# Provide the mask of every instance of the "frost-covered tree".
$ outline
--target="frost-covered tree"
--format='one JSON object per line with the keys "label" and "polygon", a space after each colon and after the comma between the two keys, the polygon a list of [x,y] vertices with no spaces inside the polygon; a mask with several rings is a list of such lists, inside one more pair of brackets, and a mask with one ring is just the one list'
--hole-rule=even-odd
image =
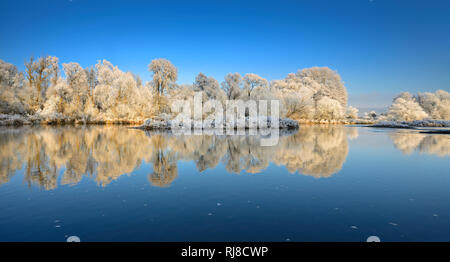
{"label": "frost-covered tree", "polygon": [[332,119],[342,119],[344,116],[342,107],[339,101],[336,100],[326,96],[324,96],[318,101],[317,101],[316,105],[315,118],[318,119],[327,119],[325,120]]}
{"label": "frost-covered tree", "polygon": [[148,66],[149,71],[153,74],[153,79],[152,84],[156,94],[155,101],[158,112],[163,112],[162,108],[164,107],[164,96],[172,84],[174,84],[177,79],[178,75],[177,68],[169,61],[165,59],[159,58],[161,59],[156,59],[151,62]]}
{"label": "frost-covered tree", "polygon": [[[75,119],[83,118],[84,114],[85,105],[88,99],[88,85],[87,76],[85,70],[77,63],[72,62],[63,64],[63,68],[66,78],[64,79],[58,76],[57,80],[51,79],[52,85],[46,90],[46,99],[42,111],[39,112],[49,120],[53,119],[64,120],[65,117]],[[57,77],[59,74],[59,70],[54,70],[53,77]]]}
{"label": "frost-covered tree", "polygon": [[17,69],[14,65],[7,63],[0,59],[0,113],[12,113],[12,103],[14,103],[15,97],[14,90],[11,88],[14,82],[14,78],[17,73]]}
{"label": "frost-covered tree", "polygon": [[16,74],[13,87],[15,93],[18,100],[20,101],[21,107],[24,110],[20,110],[16,113],[26,113],[30,114],[34,112],[34,108],[33,110],[32,106],[34,103],[35,99],[33,99],[37,96],[37,92],[35,89],[28,85],[28,80],[27,82],[24,76],[24,75],[21,71],[20,73]]}
{"label": "frost-covered tree", "polygon": [[390,107],[388,113],[388,118],[399,121],[404,121],[421,120],[430,116],[422,109],[422,108],[419,104],[414,96],[407,92],[403,92],[393,100],[393,104]]}
{"label": "frost-covered tree", "polygon": [[105,117],[112,118],[114,113],[114,108],[117,102],[118,93],[118,89],[113,86],[117,76],[118,69],[109,62],[105,60],[101,62],[99,61],[96,65],[96,69],[98,73],[98,83],[94,90],[94,98],[95,104],[102,114],[103,113]]}
{"label": "frost-covered tree", "polygon": [[202,73],[199,73],[195,79],[195,81],[192,87],[195,92],[204,92],[204,93],[208,99],[215,99],[220,101],[224,100],[226,95],[224,91],[220,88],[218,81],[212,77],[208,77]]}
{"label": "frost-covered tree", "polygon": [[97,73],[97,79],[98,83],[94,90],[94,99],[95,105],[105,117],[112,118],[113,116],[113,111],[118,99],[118,89],[113,86],[115,81],[117,78],[118,68],[113,66],[110,62],[104,60],[100,61],[95,65]]}
{"label": "frost-covered tree", "polygon": [[48,65],[49,63],[50,80],[50,84],[52,85],[56,85],[58,80],[60,76],[59,62],[59,58],[51,56],[49,56],[46,58],[47,60]]}
{"label": "frost-covered tree", "polygon": [[299,79],[296,75],[291,73],[285,79],[273,81],[271,84],[282,103],[282,110],[283,116],[296,119],[314,119],[315,105],[314,96],[315,92],[313,88],[310,87],[303,84],[300,78]]}
{"label": "frost-covered tree", "polygon": [[173,66],[171,62],[165,59],[155,59],[148,65],[149,71],[153,73],[153,82],[155,89],[159,95],[163,95],[171,83],[174,83],[177,79],[177,70],[175,66]]}
{"label": "frost-covered tree", "polygon": [[228,100],[238,99],[241,95],[241,82],[242,76],[238,73],[228,73],[225,77],[225,81],[221,83],[222,88],[226,94]]}
{"label": "frost-covered tree", "polygon": [[340,75],[336,72],[327,67],[314,67],[300,70],[296,74],[302,81],[302,82],[306,83],[311,79],[319,85],[309,85],[317,92],[318,98],[317,100],[324,96],[331,98],[338,101],[341,105],[341,107],[346,108],[347,104],[347,91],[341,79]]}
{"label": "frost-covered tree", "polygon": [[[25,74],[18,72],[14,66],[0,60],[0,80],[1,86],[0,107],[1,113],[30,113],[49,120],[53,118],[57,120],[108,121],[136,120],[171,112],[169,105],[176,99],[192,99],[196,91],[203,92],[203,101],[214,99],[222,102],[226,99],[280,100],[280,111],[283,116],[298,119],[313,120],[351,118],[357,114],[357,110],[349,107],[346,114],[347,92],[339,75],[331,69],[316,67],[300,70],[296,73],[288,74],[286,78],[272,81],[269,85],[267,80],[255,74],[247,74],[243,77],[238,73],[228,73],[221,85],[213,78],[200,73],[195,79],[194,85],[176,85],[177,69],[166,59],[154,59],[148,67],[153,77],[152,81],[142,84],[140,77],[129,72],[124,72],[106,60],[100,61],[93,67],[83,68],[75,62],[63,64],[64,75],[61,75],[57,58],[48,56],[36,59],[31,58],[26,64]],[[448,118],[448,92],[439,91],[434,94],[423,94],[417,98],[423,109],[435,118]]]}
{"label": "frost-covered tree", "polygon": [[13,84],[15,75],[18,73],[17,67],[4,61],[0,59],[0,84],[1,84],[5,86],[12,86]]}
{"label": "frost-covered tree", "polygon": [[11,114],[21,114],[25,113],[29,110],[28,106],[30,102],[30,97],[34,93],[24,89],[24,78],[22,73],[18,72],[17,68],[13,65],[0,60],[0,113]]}
{"label": "frost-covered tree", "polygon": [[35,102],[32,106],[35,110],[40,109],[43,105],[45,97],[41,98],[45,95],[47,89],[51,82],[56,83],[58,76],[59,71],[58,68],[58,58],[49,56],[45,57],[41,57],[36,60],[32,57],[29,61],[25,63],[26,71],[26,75],[28,82],[29,87],[36,89],[36,94]]}
{"label": "frost-covered tree", "polygon": [[89,95],[89,87],[88,78],[84,69],[77,63],[71,62],[73,63],[67,63],[63,64],[64,72],[66,76],[66,80],[67,84],[71,90],[72,95],[71,104],[73,108],[73,112],[72,113],[78,116],[84,111],[84,106],[86,102]]}
{"label": "frost-covered tree", "polygon": [[313,119],[315,112],[316,108],[315,107],[315,103],[313,99],[313,94],[312,90],[303,87],[296,92],[291,90],[283,90],[280,92],[282,101],[284,115],[289,118],[298,119]]}
{"label": "frost-covered tree", "polygon": [[[385,120],[385,117],[377,114],[376,112],[372,110],[373,111],[368,112],[364,112],[363,117],[363,119],[370,120]],[[384,119],[380,119],[380,116],[383,118]]]}
{"label": "frost-covered tree", "polygon": [[350,106],[347,109],[346,114],[346,118],[351,119],[357,119],[358,117],[358,109],[354,107]]}
{"label": "frost-covered tree", "polygon": [[197,76],[196,75],[195,81],[193,85],[193,89],[196,91],[200,91],[205,92],[210,84],[207,76],[200,72]]}
{"label": "frost-covered tree", "polygon": [[[151,105],[148,101],[152,99],[153,95],[148,86],[138,86],[135,75],[130,72],[122,72],[117,66],[113,66],[110,62],[104,60],[98,62],[96,66],[97,76],[97,84],[94,90],[93,98],[94,102],[93,109],[87,106],[90,115],[94,114],[95,118],[99,118],[106,121],[125,120],[132,120],[141,119],[152,116],[154,112],[150,109]],[[97,116],[95,116],[97,110]]]}
{"label": "frost-covered tree", "polygon": [[450,94],[446,91],[442,90],[438,90],[434,93],[427,92],[423,93],[418,93],[417,98],[419,104],[423,109],[431,118],[435,119],[450,120]]}
{"label": "frost-covered tree", "polygon": [[141,87],[143,85],[141,77],[139,75],[135,74],[132,73],[134,78],[136,82],[137,87]]}
{"label": "frost-covered tree", "polygon": [[[286,117],[290,117],[296,119],[303,119],[330,120],[334,117],[342,118],[345,114],[345,110],[347,106],[347,91],[339,75],[334,71],[326,67],[323,68],[317,67],[300,70],[295,74],[291,73],[284,79],[273,81],[271,85],[277,90],[278,97],[282,102],[282,111]],[[332,106],[329,111],[324,108],[327,104]],[[334,101],[338,101],[339,105],[337,107]],[[336,110],[340,110],[338,113]]]}
{"label": "frost-covered tree", "polygon": [[261,77],[256,74],[252,73],[248,73],[243,77],[244,87],[244,92],[246,93],[247,97],[251,97],[251,95],[252,91],[258,88],[267,88],[268,84],[268,81],[265,79]]}
{"label": "frost-covered tree", "polygon": [[53,85],[47,90],[46,94],[47,100],[45,101],[43,109],[40,112],[44,117],[54,119],[59,118],[57,119],[62,119],[66,116],[72,115],[73,111],[77,108],[74,106],[70,106],[72,101],[73,95],[73,89],[70,88],[65,79],[59,78],[55,85]]}
{"label": "frost-covered tree", "polygon": [[95,87],[98,83],[97,78],[97,73],[94,67],[86,68],[85,67],[85,71],[87,78],[87,80],[89,88],[89,96],[92,100],[93,98],[93,94]]}

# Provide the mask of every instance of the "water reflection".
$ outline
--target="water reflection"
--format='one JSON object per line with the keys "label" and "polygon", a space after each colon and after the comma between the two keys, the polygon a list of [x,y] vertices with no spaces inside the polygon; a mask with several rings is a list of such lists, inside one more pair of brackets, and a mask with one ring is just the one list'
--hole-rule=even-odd
{"label": "water reflection", "polygon": [[393,143],[395,147],[405,154],[410,154],[416,151],[422,153],[436,155],[441,157],[450,155],[450,137],[447,135],[415,133],[397,132],[395,133],[390,133],[389,136]]}
{"label": "water reflection", "polygon": [[[105,186],[122,175],[131,173],[144,162],[153,165],[148,175],[149,182],[155,186],[168,186],[175,180],[179,172],[177,162],[181,160],[195,162],[198,172],[216,168],[221,162],[229,173],[261,173],[272,163],[286,167],[289,172],[319,177],[328,177],[336,173],[341,169],[349,151],[347,140],[358,138],[358,127],[303,126],[296,134],[281,137],[278,145],[271,147],[261,147],[259,138],[255,136],[224,136],[204,135],[180,136],[146,133],[142,131],[113,126],[102,126],[98,127],[57,127],[21,128],[17,129],[7,128],[0,130],[0,184],[7,182],[22,168],[27,185],[35,185],[48,191],[57,187],[58,176],[61,176],[61,184],[77,184],[84,177],[92,177],[100,186]],[[447,135],[441,135],[401,132],[391,132],[389,136],[395,147],[405,154],[410,154],[415,151],[442,156],[450,155],[450,140]]]}
{"label": "water reflection", "polygon": [[295,135],[286,138],[282,140],[278,149],[274,157],[274,162],[280,165],[286,166],[291,173],[297,171],[300,173],[317,177],[328,177],[339,171],[344,163],[348,153],[348,145],[345,131],[351,131],[347,134],[353,138],[356,136],[355,129],[347,129],[343,127],[336,127],[332,128],[325,126],[315,126],[307,128],[303,128]]}
{"label": "water reflection", "polygon": [[28,185],[35,185],[48,191],[57,187],[58,176],[61,176],[61,184],[78,184],[84,176],[93,179],[101,186],[105,186],[122,175],[131,173],[145,162],[152,164],[148,176],[149,183],[155,186],[168,186],[176,179],[180,171],[177,165],[179,160],[195,162],[198,171],[217,168],[221,162],[229,173],[261,173],[272,163],[286,167],[289,171],[316,177],[329,177],[340,170],[348,154],[347,138],[354,139],[358,136],[358,129],[349,127],[311,126],[302,127],[296,134],[281,137],[277,146],[261,147],[258,136],[223,136],[205,135],[177,136],[165,134],[152,134],[137,130],[114,126],[92,126],[90,127],[43,127],[14,129],[10,128],[0,129],[0,183],[8,182],[19,170],[23,170],[25,180]]}

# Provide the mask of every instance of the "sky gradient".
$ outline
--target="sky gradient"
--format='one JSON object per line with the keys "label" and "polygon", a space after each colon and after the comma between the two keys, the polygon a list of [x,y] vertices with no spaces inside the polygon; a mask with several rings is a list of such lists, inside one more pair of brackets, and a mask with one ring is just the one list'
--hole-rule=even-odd
{"label": "sky gradient", "polygon": [[78,62],[84,67],[94,65],[99,59],[106,59],[123,70],[139,74],[145,82],[151,78],[146,66],[155,58],[167,58],[178,68],[179,76],[178,83],[192,83],[199,72],[215,77],[220,83],[228,72],[255,73],[270,80],[283,78],[289,73],[311,66],[327,66],[337,71],[342,77],[350,95],[350,105],[372,107],[385,106],[390,103],[393,95],[403,91],[434,91],[438,89],[450,90],[450,1],[355,0],[349,1],[211,1],[95,1],[82,0],[11,1],[0,0],[0,58],[23,69],[25,60],[32,56],[50,55],[59,57],[61,63]]}

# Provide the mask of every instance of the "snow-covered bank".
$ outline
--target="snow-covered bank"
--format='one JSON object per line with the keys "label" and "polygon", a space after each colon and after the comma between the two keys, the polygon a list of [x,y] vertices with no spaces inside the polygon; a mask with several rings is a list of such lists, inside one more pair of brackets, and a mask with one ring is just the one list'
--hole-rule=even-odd
{"label": "snow-covered bank", "polygon": [[0,114],[0,126],[12,126],[29,125],[33,123],[27,118],[21,115],[15,114],[14,115]]}
{"label": "snow-covered bank", "polygon": [[369,126],[371,127],[388,128],[405,128],[426,127],[450,127],[450,121],[446,120],[432,120],[428,119],[430,120],[425,120],[403,121],[381,121],[375,124],[371,125]]}
{"label": "snow-covered bank", "polygon": [[[170,130],[176,128],[182,128],[181,123],[177,123],[173,120],[161,118],[146,119],[142,125],[135,128],[146,130]],[[263,118],[250,118],[246,117],[245,121],[245,125],[239,128],[247,129],[262,126],[265,128],[276,128],[273,121],[271,117]],[[282,130],[295,130],[299,128],[299,123],[294,120],[286,118],[279,118],[278,128]],[[215,122],[215,120],[209,121],[211,122],[205,121],[197,123],[192,122],[191,128],[198,129],[213,129],[220,127]],[[225,119],[222,124],[223,129],[227,127],[227,123]],[[237,128],[237,124],[235,122],[233,127]]]}
{"label": "snow-covered bank", "polygon": [[[81,119],[69,118],[59,114],[54,114],[49,116],[33,115],[7,114],[0,114],[0,126],[10,126],[33,125],[54,125],[77,124],[115,124],[142,125],[142,129],[170,129],[172,121],[165,117],[163,118],[141,119],[113,119],[101,117],[85,119]],[[305,125],[362,125],[373,124],[374,120],[360,119],[351,119],[329,120],[312,120],[306,119],[294,120],[287,118],[280,118],[280,129],[297,129],[298,124]],[[270,119],[267,127],[271,127]],[[256,119],[252,120],[253,121],[259,121]]]}
{"label": "snow-covered bank", "polygon": [[45,117],[37,115],[23,115],[15,114],[11,115],[5,114],[0,114],[0,126],[12,126],[35,125],[81,125],[90,124],[99,125],[106,124],[129,125],[140,125],[145,121],[142,119],[129,120],[127,119],[103,119],[99,118],[91,119],[78,119],[63,117],[64,116],[53,115],[50,117]]}
{"label": "snow-covered bank", "polygon": [[320,120],[306,119],[301,119],[297,121],[300,123],[298,124],[305,124],[310,125],[308,124],[314,125],[318,124],[323,125],[323,124],[328,125],[362,125],[373,124],[374,122],[373,120],[363,119],[344,119],[328,120],[324,119]]}

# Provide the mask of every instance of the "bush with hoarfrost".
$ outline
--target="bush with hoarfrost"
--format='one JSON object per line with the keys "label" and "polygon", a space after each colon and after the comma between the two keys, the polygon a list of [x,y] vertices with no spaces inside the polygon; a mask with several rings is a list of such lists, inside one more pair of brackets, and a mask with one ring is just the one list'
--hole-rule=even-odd
{"label": "bush with hoarfrost", "polygon": [[25,101],[22,100],[24,94],[23,85],[23,74],[19,73],[17,69],[14,65],[7,63],[0,59],[0,113],[11,114],[22,114],[26,113],[27,108],[24,104]]}
{"label": "bush with hoarfrost", "polygon": [[407,92],[402,93],[394,99],[385,119],[393,121],[409,121],[429,119],[440,120],[450,120],[450,94],[446,91],[442,90],[438,90],[434,93],[429,92],[419,93],[415,96]]}
{"label": "bush with hoarfrost", "polygon": [[347,91],[341,78],[339,74],[335,71],[327,67],[313,67],[300,70],[296,73],[297,77],[303,79],[303,82],[312,81],[319,83],[311,86],[316,88],[316,96],[323,97],[328,97],[332,99],[337,100],[344,109],[346,107],[348,98]]}
{"label": "bush with hoarfrost", "polygon": [[392,120],[403,121],[421,120],[430,117],[422,108],[414,96],[407,92],[403,92],[398,96],[394,99],[393,103],[390,107],[388,113],[388,118]]}
{"label": "bush with hoarfrost", "polygon": [[427,92],[421,93],[419,92],[417,96],[417,100],[419,104],[428,115],[433,119],[437,119],[450,120],[450,94],[443,90],[438,90],[434,93]]}
{"label": "bush with hoarfrost", "polygon": [[347,91],[338,73],[326,67],[314,67],[300,70],[296,74],[290,73],[285,79],[272,81],[272,86],[278,90],[277,94],[282,103],[282,110],[283,116],[296,119],[315,120],[335,120],[345,118],[345,109],[347,106]]}
{"label": "bush with hoarfrost", "polygon": [[57,81],[56,85],[52,85],[47,91],[46,95],[47,99],[44,104],[44,108],[39,113],[46,117],[57,114],[66,115],[71,115],[74,108],[70,106],[71,100],[72,102],[73,91],[67,84],[66,80],[61,78]]}
{"label": "bush with hoarfrost", "polygon": [[[155,59],[148,65],[152,75],[152,81],[143,84],[140,77],[129,72],[124,72],[106,60],[100,61],[93,67],[83,68],[76,62],[62,64],[63,76],[60,68],[58,58],[49,56],[36,59],[32,58],[25,63],[25,72],[19,72],[15,66],[0,60],[0,114],[20,114],[32,121],[46,120],[94,122],[139,121],[164,114],[174,116],[169,106],[177,99],[192,100],[196,91],[203,91],[203,102],[213,99],[223,102],[228,99],[251,100],[280,100],[280,117],[319,122],[338,122],[345,119],[350,120],[358,119],[358,110],[353,107],[347,107],[347,91],[339,74],[327,67],[315,67],[303,69],[287,75],[284,79],[269,81],[254,73],[249,73],[242,76],[238,73],[228,73],[221,84],[215,79],[200,73],[192,85],[178,85],[176,82],[178,74],[177,68],[165,59]],[[429,92],[419,93],[414,96],[408,93],[403,93],[396,97],[387,113],[379,115],[367,114],[366,121],[408,121],[430,119],[450,120],[450,94],[442,89],[433,93]],[[204,119],[214,112],[204,112]],[[269,105],[267,114],[271,114]]]}
{"label": "bush with hoarfrost", "polygon": [[318,119],[322,119],[326,120],[331,119],[342,119],[344,116],[344,111],[339,101],[333,99],[329,97],[322,97],[318,102],[317,100],[316,107],[315,118]]}
{"label": "bush with hoarfrost", "polygon": [[[221,127],[225,129],[230,125],[235,128],[254,129],[268,129],[275,128],[274,120],[269,116],[265,117],[245,117],[244,126],[238,126],[237,121],[228,121],[224,118],[222,123],[216,122],[216,120],[208,121],[204,121],[199,125],[201,129],[215,129]],[[186,127],[181,124],[171,120],[173,116],[164,114],[157,117],[146,119],[143,125],[136,128],[147,130],[156,130]],[[278,118],[278,128],[284,130],[294,130],[299,128],[298,122],[294,120],[285,118]],[[190,128],[198,128],[192,120]],[[174,126],[175,123],[178,126]]]}
{"label": "bush with hoarfrost", "polygon": [[[34,119],[42,119],[48,121],[72,121],[76,120],[91,121],[141,120],[164,113],[171,114],[169,105],[176,99],[192,99],[195,91],[203,91],[203,101],[214,99],[223,102],[227,99],[256,100],[254,101],[279,99],[281,116],[297,119],[331,119],[344,117],[347,99],[347,93],[339,75],[333,69],[317,67],[301,70],[294,74],[289,74],[285,79],[269,82],[257,74],[249,73],[242,76],[238,73],[229,73],[220,86],[217,80],[201,73],[197,76],[193,85],[179,85],[175,83],[178,73],[176,68],[166,59],[155,59],[149,65],[153,80],[143,85],[139,77],[129,72],[124,72],[106,60],[100,61],[93,67],[83,68],[76,62],[62,64],[65,77],[61,76],[58,58],[49,56],[31,60],[25,64],[27,70],[21,74],[13,65],[0,61],[0,81],[1,85],[0,104],[0,112],[11,114],[31,114]],[[203,119],[213,112],[205,113]],[[271,114],[269,106],[266,114]]]}
{"label": "bush with hoarfrost", "polygon": [[94,98],[93,96],[94,105],[98,110],[101,119],[111,120],[120,119],[127,120],[142,119],[151,116],[150,103],[147,101],[151,99],[151,92],[144,86],[139,86],[133,73],[120,71],[117,66],[113,66],[110,62],[103,60],[103,62],[99,62],[96,67],[98,73],[97,84],[94,90]]}
{"label": "bush with hoarfrost", "polygon": [[346,114],[346,118],[349,119],[357,119],[358,117],[358,109],[354,107],[350,106],[347,109]]}

